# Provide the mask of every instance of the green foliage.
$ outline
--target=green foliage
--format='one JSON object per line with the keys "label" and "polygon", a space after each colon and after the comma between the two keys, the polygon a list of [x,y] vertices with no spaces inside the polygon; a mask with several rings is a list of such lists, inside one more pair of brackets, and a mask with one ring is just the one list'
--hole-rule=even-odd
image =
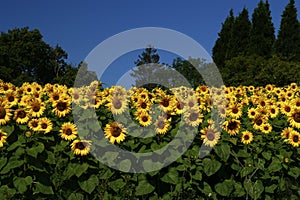
{"label": "green foliage", "polygon": [[279,30],[277,39],[275,43],[275,50],[276,54],[285,59],[293,61],[300,61],[300,24],[298,19],[297,18],[297,9],[295,6],[295,2],[294,0],[290,0],[290,1],[285,8],[285,10],[283,11]]}

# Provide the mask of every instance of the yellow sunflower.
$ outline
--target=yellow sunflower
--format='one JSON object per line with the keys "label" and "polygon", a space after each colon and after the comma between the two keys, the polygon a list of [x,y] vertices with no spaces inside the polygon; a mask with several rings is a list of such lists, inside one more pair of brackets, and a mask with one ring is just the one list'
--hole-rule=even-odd
{"label": "yellow sunflower", "polygon": [[168,112],[172,111],[175,107],[176,105],[176,101],[174,97],[170,95],[166,95],[164,96],[156,101],[158,102],[156,103],[159,103],[160,107],[164,112]]}
{"label": "yellow sunflower", "polygon": [[12,116],[12,113],[10,113],[10,110],[8,106],[6,105],[8,104],[5,104],[4,100],[1,96],[0,99],[0,125],[4,125],[9,121],[11,116]]}
{"label": "yellow sunflower", "polygon": [[52,129],[53,124],[52,124],[51,120],[45,117],[41,118],[39,118],[39,126],[38,131],[44,132],[45,134],[49,133]]}
{"label": "yellow sunflower", "polygon": [[123,127],[123,125],[116,122],[112,122],[112,123],[106,125],[106,126],[104,130],[105,134],[105,138],[109,139],[111,143],[115,144],[113,143],[116,141],[118,143],[125,140],[126,132],[126,128]]}
{"label": "yellow sunflower", "polygon": [[268,108],[268,113],[271,118],[276,118],[279,112],[279,110],[277,106],[273,105]]}
{"label": "yellow sunflower", "polygon": [[233,105],[230,105],[228,109],[226,110],[226,114],[227,112],[229,117],[230,116],[232,118],[237,119],[241,117],[242,115],[242,109],[240,105],[236,104],[231,104]]}
{"label": "yellow sunflower", "polygon": [[18,95],[16,91],[10,90],[5,94],[6,102],[8,103],[10,107],[14,106],[18,104]]}
{"label": "yellow sunflower", "polygon": [[119,96],[111,96],[108,101],[109,101],[106,105],[111,111],[112,113],[116,115],[121,114],[126,110],[127,106],[127,99],[124,98]]}
{"label": "yellow sunflower", "polygon": [[194,127],[199,126],[199,124],[202,122],[203,118],[203,114],[199,112],[201,111],[198,109],[190,109],[189,111],[184,114],[184,119],[187,124]]}
{"label": "yellow sunflower", "polygon": [[14,113],[14,120],[19,124],[24,124],[28,122],[30,118],[29,112],[24,108],[21,108],[17,109]]}
{"label": "yellow sunflower", "polygon": [[71,149],[75,155],[83,156],[87,155],[90,151],[91,143],[92,142],[88,140],[84,140],[76,139],[78,140],[74,140],[71,145]]}
{"label": "yellow sunflower", "polygon": [[261,131],[266,134],[270,133],[272,131],[272,127],[268,122],[267,124],[266,122],[262,124],[260,128]]}
{"label": "yellow sunflower", "polygon": [[220,134],[213,126],[210,126],[206,127],[199,132],[203,133],[201,134],[201,138],[203,141],[204,145],[208,146],[213,147],[217,144],[220,138]]}
{"label": "yellow sunflower", "polygon": [[31,119],[28,123],[29,128],[34,131],[39,131],[40,130],[39,121],[38,119]]}
{"label": "yellow sunflower", "polygon": [[288,121],[291,126],[298,129],[300,128],[300,110],[294,110],[292,114],[288,117]]}
{"label": "yellow sunflower", "polygon": [[239,133],[240,127],[240,120],[235,119],[231,119],[229,120],[224,122],[224,124],[222,128],[230,135],[233,136]]}
{"label": "yellow sunflower", "polygon": [[152,122],[152,117],[146,112],[137,112],[136,114],[135,112],[136,118],[139,122],[140,125],[145,126],[149,126]]}
{"label": "yellow sunflower", "polygon": [[56,115],[56,116],[60,117],[64,117],[71,112],[71,108],[70,101],[63,100],[59,100],[55,102],[54,102],[52,106],[53,108],[53,110],[52,110]]}
{"label": "yellow sunflower", "polygon": [[281,133],[281,137],[285,140],[283,141],[287,141],[289,139],[289,135],[294,131],[294,129],[290,127],[287,127],[283,129]]}
{"label": "yellow sunflower", "polygon": [[169,130],[170,124],[169,122],[165,117],[161,116],[155,121],[154,126],[155,124],[155,131],[159,134],[164,134]]}
{"label": "yellow sunflower", "polygon": [[249,131],[243,131],[242,133],[241,140],[243,144],[248,144],[252,142],[253,138],[253,134]]}
{"label": "yellow sunflower", "polygon": [[68,141],[74,140],[77,136],[78,132],[77,134],[77,129],[75,125],[76,124],[74,124],[70,122],[65,122],[62,126],[60,130],[61,136],[64,140],[70,140]]}
{"label": "yellow sunflower", "polygon": [[6,133],[0,129],[0,148],[4,146],[3,145],[6,141],[7,137],[7,133]]}
{"label": "yellow sunflower", "polygon": [[135,106],[137,110],[147,112],[149,111],[152,105],[151,102],[147,101],[149,100],[142,99],[138,99],[136,103],[134,103],[134,108]]}
{"label": "yellow sunflower", "polygon": [[258,113],[256,109],[254,108],[249,108],[248,111],[248,117],[252,119],[256,117],[257,117]]}
{"label": "yellow sunflower", "polygon": [[260,130],[262,125],[266,122],[265,118],[263,118],[263,117],[259,115],[252,120],[253,128],[256,130]]}
{"label": "yellow sunflower", "polygon": [[287,116],[291,116],[293,109],[293,107],[287,103],[283,103],[282,105],[281,103],[281,109],[280,110],[283,114]]}
{"label": "yellow sunflower", "polygon": [[29,104],[28,106],[30,110],[29,109],[29,113],[30,113],[32,117],[40,117],[44,112],[46,108],[44,104],[44,103],[39,100],[36,99],[31,101],[27,104]]}
{"label": "yellow sunflower", "polygon": [[288,141],[293,147],[298,147],[300,144],[300,136],[299,132],[298,132],[294,130],[294,131],[291,132],[289,136]]}

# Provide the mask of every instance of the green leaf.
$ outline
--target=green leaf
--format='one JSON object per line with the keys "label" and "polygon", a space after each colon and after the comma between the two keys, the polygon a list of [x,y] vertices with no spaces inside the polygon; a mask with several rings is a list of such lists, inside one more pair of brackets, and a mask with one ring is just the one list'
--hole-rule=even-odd
{"label": "green leaf", "polygon": [[31,148],[27,148],[26,150],[27,154],[35,158],[37,158],[37,155],[42,152],[44,151],[44,147],[43,143],[40,142],[38,143],[32,147]]}
{"label": "green leaf", "polygon": [[238,157],[242,157],[246,158],[251,156],[251,154],[247,152],[243,149],[242,149],[238,151],[237,155]]}
{"label": "green leaf", "polygon": [[234,188],[234,181],[230,180],[225,180],[221,183],[219,183],[215,185],[215,188],[216,192],[222,196],[224,196],[229,197],[229,196],[233,190]]}
{"label": "green leaf", "polygon": [[102,179],[109,179],[115,172],[108,168],[105,168],[100,174],[99,178]]}
{"label": "green leaf", "polygon": [[54,194],[53,190],[51,186],[45,185],[39,182],[38,182],[35,184],[34,193],[38,193],[47,194],[49,195]]}
{"label": "green leaf", "polygon": [[90,194],[91,194],[99,183],[99,180],[96,175],[91,175],[87,180],[83,180],[83,181],[78,180],[78,183],[81,189]]}
{"label": "green leaf", "polygon": [[47,156],[48,156],[46,160],[45,161],[46,163],[51,164],[56,164],[56,159],[54,153],[50,151],[47,151]]}
{"label": "green leaf", "polygon": [[90,166],[86,163],[80,164],[79,163],[75,165],[74,172],[77,177],[79,177],[85,172],[86,172],[89,167]]}
{"label": "green leaf", "polygon": [[5,157],[1,157],[0,160],[0,171],[4,165],[5,167],[5,165],[7,162],[7,158]]}
{"label": "green leaf", "polygon": [[155,187],[152,185],[146,180],[141,180],[140,182],[139,180],[138,186],[135,188],[136,192],[135,194],[138,196],[139,196],[143,195],[148,194],[154,191]]}
{"label": "green leaf", "polygon": [[288,175],[289,175],[295,178],[296,180],[300,175],[300,168],[298,167],[291,167],[289,171],[288,170]]}
{"label": "green leaf", "polygon": [[222,164],[218,161],[209,159],[210,158],[205,158],[203,161],[203,169],[204,173],[208,176],[210,176],[216,173],[220,168]]}
{"label": "green leaf", "polygon": [[18,191],[18,192],[22,194],[23,193],[27,191],[27,186],[31,185],[33,181],[31,176],[28,176],[24,178],[22,177],[15,177],[13,181],[13,183],[15,187]]}
{"label": "green leaf", "polygon": [[9,172],[11,170],[18,167],[22,166],[24,163],[24,161],[22,160],[14,160],[10,161],[12,160],[10,159],[6,166],[1,170],[0,174],[5,174]]}
{"label": "green leaf", "polygon": [[264,190],[264,187],[262,181],[258,180],[257,180],[254,184],[250,182],[248,185],[249,196],[250,195],[254,200],[255,198],[255,200],[259,198]]}
{"label": "green leaf", "polygon": [[125,181],[121,178],[119,179],[118,179],[114,181],[108,183],[108,186],[114,190],[116,192],[117,192],[121,189],[126,185]]}
{"label": "green leaf", "polygon": [[0,187],[0,196],[4,199],[13,199],[12,197],[16,194],[16,190],[8,187],[7,185],[4,185]]}
{"label": "green leaf", "polygon": [[20,141],[17,141],[15,142],[8,147],[7,150],[8,151],[12,151],[16,149],[18,147],[24,147],[24,143],[23,145]]}
{"label": "green leaf", "polygon": [[262,155],[266,160],[270,160],[272,156],[272,153],[269,151],[264,151],[262,154]]}
{"label": "green leaf", "polygon": [[191,177],[195,180],[201,181],[202,179],[202,173],[200,171],[196,170],[195,174]]}
{"label": "green leaf", "polygon": [[270,185],[272,186],[268,186],[265,188],[265,192],[270,193],[274,193],[274,191],[278,186],[275,184]]}
{"label": "green leaf", "polygon": [[239,173],[241,173],[241,177],[244,177],[248,175],[254,171],[255,170],[254,166],[244,166],[246,167],[242,168],[241,172]]}
{"label": "green leaf", "polygon": [[235,188],[232,194],[233,197],[241,197],[245,195],[246,193],[244,188],[240,182],[235,182],[234,187]]}
{"label": "green leaf", "polygon": [[8,135],[12,133],[13,133],[14,129],[14,128],[13,124],[12,126],[7,126],[9,125],[5,126],[1,126],[1,130],[8,134]]}
{"label": "green leaf", "polygon": [[119,164],[118,162],[118,166],[117,164],[119,170],[125,172],[129,172],[129,171],[131,167],[131,161],[128,159],[124,159],[126,160],[122,160]]}
{"label": "green leaf", "polygon": [[271,172],[276,172],[281,170],[282,168],[282,167],[281,163],[279,159],[275,157],[273,157],[272,160],[271,164],[269,165],[268,170]]}
{"label": "green leaf", "polygon": [[172,168],[170,168],[169,172],[164,175],[164,176],[160,179],[164,182],[172,184],[178,184],[178,179],[179,175],[177,170]]}
{"label": "green leaf", "polygon": [[70,195],[67,200],[84,200],[84,195],[80,193],[74,193],[70,194]]}
{"label": "green leaf", "polygon": [[227,161],[230,155],[230,146],[226,143],[223,144],[223,143],[220,145],[216,145],[214,148],[215,153],[225,162]]}

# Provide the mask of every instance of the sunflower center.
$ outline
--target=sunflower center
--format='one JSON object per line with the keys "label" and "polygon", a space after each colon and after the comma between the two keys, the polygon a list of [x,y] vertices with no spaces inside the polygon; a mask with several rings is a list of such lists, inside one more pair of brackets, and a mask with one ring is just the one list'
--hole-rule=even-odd
{"label": "sunflower center", "polygon": [[72,135],[72,130],[71,129],[67,129],[65,132],[65,134],[69,136],[70,135]]}
{"label": "sunflower center", "polygon": [[269,111],[273,114],[275,114],[275,112],[276,112],[274,108],[273,108]]}
{"label": "sunflower center", "polygon": [[193,107],[195,105],[194,102],[190,101],[188,105],[190,106],[188,107]]}
{"label": "sunflower center", "polygon": [[27,92],[31,92],[33,90],[31,88],[27,88]]}
{"label": "sunflower center", "polygon": [[293,117],[295,122],[300,123],[300,112],[298,112],[294,114]]}
{"label": "sunflower center", "polygon": [[119,109],[123,106],[122,105],[119,99],[115,99],[114,98],[113,103],[115,109]]}
{"label": "sunflower center", "polygon": [[249,135],[245,135],[244,138],[244,140],[249,140],[250,139]]}
{"label": "sunflower center", "polygon": [[269,127],[268,126],[264,126],[264,130],[267,130],[265,131],[269,130]]}
{"label": "sunflower center", "polygon": [[144,102],[141,103],[141,108],[144,109],[146,109],[147,108],[147,104]]}
{"label": "sunflower center", "polygon": [[249,113],[252,115],[250,116],[255,116],[256,113],[254,112]]}
{"label": "sunflower center", "polygon": [[112,130],[111,135],[112,133],[112,136],[116,137],[120,136],[122,131],[121,128],[117,127],[113,127]]}
{"label": "sunflower center", "polygon": [[3,88],[4,91],[6,91],[10,88],[6,85],[4,85]]}
{"label": "sunflower center", "polygon": [[298,135],[294,135],[293,140],[293,142],[298,143],[299,139],[299,136]]}
{"label": "sunflower center", "polygon": [[9,102],[13,102],[15,98],[13,98],[15,97],[11,95],[7,98]]}
{"label": "sunflower center", "polygon": [[229,122],[228,127],[229,130],[233,130],[236,129],[237,125],[237,122],[233,121],[234,122]]}
{"label": "sunflower center", "polygon": [[54,94],[53,98],[54,100],[58,100],[59,99],[59,95],[58,94]]}
{"label": "sunflower center", "polygon": [[77,144],[76,142],[75,148],[80,150],[84,150],[85,148],[85,146],[83,142],[78,142]]}
{"label": "sunflower center", "polygon": [[192,121],[196,121],[198,119],[199,115],[200,114],[195,113],[191,113],[189,117],[189,120]]}
{"label": "sunflower center", "polygon": [[42,129],[47,129],[48,125],[46,123],[42,123],[41,126]]}
{"label": "sunflower center", "polygon": [[162,104],[164,107],[168,107],[169,105],[169,101],[166,99],[165,98],[162,102]]}
{"label": "sunflower center", "polygon": [[25,118],[26,116],[26,112],[22,110],[18,112],[17,115],[18,118]]}
{"label": "sunflower center", "polygon": [[0,119],[4,119],[6,115],[6,111],[5,108],[1,107],[0,108]]}
{"label": "sunflower center", "polygon": [[233,108],[232,111],[232,113],[237,114],[239,112],[238,108]]}
{"label": "sunflower center", "polygon": [[148,121],[148,117],[147,116],[143,116],[142,119],[143,122],[147,122]]}
{"label": "sunflower center", "polygon": [[38,122],[35,121],[31,123],[31,126],[35,128],[38,127]]}
{"label": "sunflower center", "polygon": [[257,123],[255,124],[259,126],[263,123],[262,119],[257,119],[255,123]]}
{"label": "sunflower center", "polygon": [[157,125],[159,129],[163,129],[165,124],[164,121],[159,121]]}
{"label": "sunflower center", "polygon": [[40,109],[40,105],[38,103],[34,103],[32,106],[32,110],[35,112],[38,112]]}
{"label": "sunflower center", "polygon": [[290,112],[291,110],[292,109],[288,106],[287,106],[283,109],[287,112]]}
{"label": "sunflower center", "polygon": [[75,100],[79,99],[79,94],[75,93],[73,96],[73,97]]}
{"label": "sunflower center", "polygon": [[67,103],[63,102],[59,102],[56,107],[58,107],[56,108],[60,111],[64,111],[67,107]]}
{"label": "sunflower center", "polygon": [[208,131],[207,135],[206,133],[206,136],[209,141],[213,141],[215,139],[215,135],[213,131],[209,130],[211,131]]}

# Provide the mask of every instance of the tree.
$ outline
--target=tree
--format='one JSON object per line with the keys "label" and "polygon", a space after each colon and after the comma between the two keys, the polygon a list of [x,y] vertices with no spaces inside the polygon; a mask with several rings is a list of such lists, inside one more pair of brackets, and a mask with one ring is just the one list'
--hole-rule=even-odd
{"label": "tree", "polygon": [[244,8],[241,13],[237,16],[233,24],[232,31],[232,35],[231,39],[229,43],[232,44],[229,48],[228,53],[227,59],[230,59],[237,56],[242,55],[247,55],[248,53],[248,49],[249,39],[251,27],[251,23],[249,19],[249,15],[248,10]]}
{"label": "tree", "polygon": [[275,43],[275,50],[276,54],[283,58],[294,61],[300,61],[300,23],[297,18],[297,9],[295,6],[295,2],[294,0],[290,0],[290,1],[285,8],[285,10],[283,11],[279,30],[277,39]]}
{"label": "tree", "polygon": [[274,26],[272,22],[272,20],[270,8],[268,1],[264,2],[260,0],[252,15],[252,25],[250,35],[250,41],[249,50],[250,54],[255,54],[259,56],[268,57],[270,57],[272,54],[273,45],[275,40],[274,30]]}
{"label": "tree", "polygon": [[[7,82],[11,82],[17,85],[21,85],[24,81],[31,82],[35,81],[41,84],[52,83],[54,79],[65,74],[64,73],[67,65],[65,61],[67,54],[61,47],[57,46],[53,49],[50,45],[43,41],[43,37],[38,29],[31,30],[27,27],[22,28],[18,28],[10,30],[6,33],[2,32],[0,36],[0,69],[4,71],[0,76],[1,79]],[[12,75],[7,76],[8,73]]]}
{"label": "tree", "polygon": [[229,50],[232,45],[232,44],[229,43],[233,41],[231,40],[232,34],[232,28],[235,18],[233,14],[233,9],[231,9],[229,13],[229,16],[227,17],[222,25],[221,31],[218,33],[218,37],[212,50],[212,57],[214,61],[215,64],[220,68],[224,67],[225,61],[226,60],[227,60],[229,55],[228,54]]}
{"label": "tree", "polygon": [[163,66],[159,61],[160,57],[157,53],[157,50],[151,46],[148,46],[142,53],[134,63],[137,67],[134,69],[132,69],[132,73],[130,74],[134,79],[135,77],[135,85],[138,87],[156,87],[158,84],[160,76],[157,76],[159,70],[161,70]]}

